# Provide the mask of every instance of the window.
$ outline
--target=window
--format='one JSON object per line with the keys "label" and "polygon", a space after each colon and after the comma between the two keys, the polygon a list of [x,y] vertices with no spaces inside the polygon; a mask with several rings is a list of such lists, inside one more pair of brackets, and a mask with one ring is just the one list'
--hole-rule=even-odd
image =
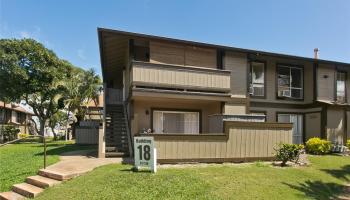
{"label": "window", "polygon": [[344,72],[337,72],[337,76],[336,89],[336,98],[337,102],[339,102],[344,103],[346,100],[345,93],[345,89],[346,73]]}
{"label": "window", "polygon": [[162,111],[156,110],[154,111],[153,112],[153,128],[155,133],[187,133],[194,134],[199,133],[199,112],[194,112],[172,111]]}
{"label": "window", "polygon": [[134,60],[139,61],[149,62],[150,56],[149,42],[145,41],[138,40],[134,40],[134,50],[133,48],[134,54]]}
{"label": "window", "polygon": [[292,67],[283,65],[279,65],[277,69],[278,83],[278,97],[283,97],[295,99],[303,99],[303,72],[302,68],[298,67]]}
{"label": "window", "polygon": [[259,62],[251,62],[250,82],[250,86],[249,91],[250,95],[255,96],[264,96],[265,92],[264,90],[265,76],[264,77],[265,69],[265,63]]}
{"label": "window", "polygon": [[292,133],[293,137],[293,143],[296,144],[302,144],[303,142],[303,115],[299,114],[278,114],[278,122],[289,123],[293,123],[293,129]]}

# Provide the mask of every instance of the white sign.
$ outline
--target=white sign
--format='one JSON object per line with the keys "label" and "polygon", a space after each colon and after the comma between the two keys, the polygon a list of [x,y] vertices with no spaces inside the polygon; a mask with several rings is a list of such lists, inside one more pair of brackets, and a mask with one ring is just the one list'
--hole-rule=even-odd
{"label": "white sign", "polygon": [[157,161],[156,154],[156,150],[154,147],[154,141],[153,137],[147,136],[141,136],[137,137],[134,137],[134,164],[137,169],[139,169],[142,167],[148,167],[150,168],[152,172],[156,172],[156,159]]}

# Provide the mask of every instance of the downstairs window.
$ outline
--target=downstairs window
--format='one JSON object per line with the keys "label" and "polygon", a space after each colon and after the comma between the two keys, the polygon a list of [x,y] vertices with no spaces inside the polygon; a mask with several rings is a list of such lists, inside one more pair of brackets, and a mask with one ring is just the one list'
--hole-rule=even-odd
{"label": "downstairs window", "polygon": [[199,112],[177,111],[166,111],[154,110],[153,113],[153,129],[154,133],[175,133],[175,134],[179,133],[198,134],[199,132]]}

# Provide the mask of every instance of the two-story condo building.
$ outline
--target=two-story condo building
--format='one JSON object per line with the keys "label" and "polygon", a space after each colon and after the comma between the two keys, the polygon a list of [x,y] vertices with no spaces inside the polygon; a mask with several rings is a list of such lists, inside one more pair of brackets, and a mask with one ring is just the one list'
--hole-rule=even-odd
{"label": "two-story condo building", "polygon": [[[156,136],[167,135],[174,137],[186,137],[203,134],[208,136],[208,140],[216,140],[207,135],[218,131],[224,132],[222,124],[217,123],[218,116],[247,116],[263,116],[266,123],[293,123],[292,143],[304,143],[308,138],[315,137],[326,138],[334,143],[342,144],[350,135],[350,113],[348,101],[350,93],[348,77],[350,64],[312,58],[301,57],[204,43],[99,28],[98,32],[105,98],[104,107],[106,154],[110,153],[131,152],[131,137],[146,131]],[[219,117],[222,121],[225,117]]]}

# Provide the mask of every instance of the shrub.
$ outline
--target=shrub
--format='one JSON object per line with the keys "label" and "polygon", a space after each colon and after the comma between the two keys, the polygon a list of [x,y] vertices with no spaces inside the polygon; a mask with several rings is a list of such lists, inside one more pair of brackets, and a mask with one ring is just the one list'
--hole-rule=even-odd
{"label": "shrub", "polygon": [[348,140],[347,141],[346,145],[349,149],[350,151],[350,139]]}
{"label": "shrub", "polygon": [[301,152],[301,151],[304,147],[303,145],[295,144],[280,144],[278,149],[275,149],[276,153],[276,160],[281,161],[282,161],[281,165],[282,167],[285,166],[288,161],[292,161],[296,162],[299,160],[299,156]]}
{"label": "shrub", "polygon": [[10,125],[6,125],[6,126],[1,127],[1,133],[0,133],[3,138],[3,142],[6,142],[11,141],[17,138],[17,134],[21,131],[19,129],[14,126]]}
{"label": "shrub", "polygon": [[310,138],[306,143],[306,149],[308,153],[313,154],[319,155],[326,154],[330,152],[332,146],[330,142],[326,140],[321,139],[316,137],[312,138]]}
{"label": "shrub", "polygon": [[22,138],[20,139],[28,137],[30,135],[25,133],[21,133],[17,136],[19,136],[19,138]]}

